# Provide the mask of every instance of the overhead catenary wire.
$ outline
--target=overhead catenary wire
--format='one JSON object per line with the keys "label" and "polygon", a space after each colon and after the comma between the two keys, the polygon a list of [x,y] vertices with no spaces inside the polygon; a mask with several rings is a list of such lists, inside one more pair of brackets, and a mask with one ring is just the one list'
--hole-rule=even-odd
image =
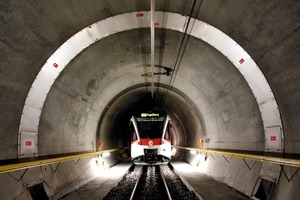
{"label": "overhead catenary wire", "polygon": [[[194,11],[196,3],[197,0],[193,0],[190,12],[188,17],[187,22],[185,25],[185,30],[179,46],[176,56],[174,61],[172,70],[173,72],[171,75],[167,88],[167,89],[166,93],[165,91],[161,99],[160,108],[165,99],[165,96],[169,94],[169,93],[172,89],[175,79],[177,72],[178,72],[179,64],[181,60],[186,46],[185,41],[186,43],[186,37],[188,36],[187,32],[189,29],[193,13],[194,13]],[[202,1],[199,4],[199,8],[200,8]]]}

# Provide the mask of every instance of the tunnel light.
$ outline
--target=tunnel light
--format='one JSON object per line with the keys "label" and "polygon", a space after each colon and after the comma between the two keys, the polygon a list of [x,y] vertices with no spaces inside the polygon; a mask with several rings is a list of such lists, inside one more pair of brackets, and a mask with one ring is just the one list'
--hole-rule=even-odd
{"label": "tunnel light", "polygon": [[110,152],[104,152],[102,155],[102,157],[109,157],[110,156]]}
{"label": "tunnel light", "polygon": [[201,158],[200,154],[198,154],[196,153],[198,152],[194,153],[198,155],[195,156],[194,158],[190,164],[194,167],[198,167],[200,163],[200,158]]}
{"label": "tunnel light", "polygon": [[206,173],[208,169],[207,154],[204,154],[200,153],[202,154],[197,154],[193,160],[190,164],[194,167],[195,167],[196,170],[203,173]]}
{"label": "tunnel light", "polygon": [[171,154],[173,157],[176,153],[177,149],[175,148],[173,148],[171,152]]}
{"label": "tunnel light", "polygon": [[90,163],[91,169],[93,173],[96,177],[100,177],[102,175],[107,171],[108,167],[105,163],[104,159],[101,157],[95,157],[90,160]]}
{"label": "tunnel light", "polygon": [[99,157],[95,159],[95,162],[96,166],[101,166],[104,161],[102,157]]}
{"label": "tunnel light", "polygon": [[190,153],[194,155],[198,154],[197,153],[197,151],[195,150],[191,150]]}

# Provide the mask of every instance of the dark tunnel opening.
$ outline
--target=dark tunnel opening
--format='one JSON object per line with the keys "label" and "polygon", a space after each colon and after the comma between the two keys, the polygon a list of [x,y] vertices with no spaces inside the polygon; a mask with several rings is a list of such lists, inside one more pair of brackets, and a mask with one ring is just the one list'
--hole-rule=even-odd
{"label": "dark tunnel opening", "polygon": [[98,141],[105,141],[110,143],[105,148],[117,148],[130,146],[130,134],[128,134],[129,123],[131,116],[135,113],[143,111],[164,110],[170,115],[171,123],[172,145],[180,146],[184,146],[188,145],[193,147],[197,147],[196,139],[202,139],[205,134],[201,120],[198,113],[189,100],[185,99],[184,97],[173,91],[172,91],[167,94],[167,90],[163,87],[158,88],[155,93],[154,98],[152,98],[149,88],[140,85],[122,92],[115,98],[111,102],[106,108],[105,112],[101,117],[99,121],[97,137],[98,137]]}

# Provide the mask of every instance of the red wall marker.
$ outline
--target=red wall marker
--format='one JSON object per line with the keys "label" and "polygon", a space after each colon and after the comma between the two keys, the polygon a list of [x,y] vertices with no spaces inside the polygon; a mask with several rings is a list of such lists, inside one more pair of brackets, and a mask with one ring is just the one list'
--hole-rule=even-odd
{"label": "red wall marker", "polygon": [[272,141],[276,141],[276,136],[271,136],[270,139]]}
{"label": "red wall marker", "polygon": [[137,12],[136,17],[143,17],[145,15],[142,13],[138,13]]}
{"label": "red wall marker", "polygon": [[57,65],[59,64],[55,63],[52,65],[56,68],[59,66]]}
{"label": "red wall marker", "polygon": [[30,141],[26,141],[25,144],[27,146],[32,146],[32,142]]}

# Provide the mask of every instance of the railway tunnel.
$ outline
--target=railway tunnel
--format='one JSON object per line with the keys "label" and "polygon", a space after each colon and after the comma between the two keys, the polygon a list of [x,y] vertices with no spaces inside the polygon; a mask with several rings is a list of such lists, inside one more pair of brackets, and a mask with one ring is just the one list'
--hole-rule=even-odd
{"label": "railway tunnel", "polygon": [[[34,199],[33,194],[43,191],[49,199],[58,199],[95,178],[91,165],[95,158],[103,158],[103,166],[108,168],[130,158],[130,138],[128,128],[130,116],[139,109],[162,109],[169,113],[172,126],[172,145],[177,151],[173,157],[202,169],[204,173],[249,197],[259,198],[256,194],[263,190],[261,199],[296,199],[299,195],[299,184],[300,122],[299,41],[299,20],[300,4],[298,0],[264,2],[258,1],[222,1],[216,0],[156,1],[151,11],[150,1],[59,1],[23,1],[5,0],[0,3],[1,30],[0,35],[1,60],[0,87],[1,122],[0,139],[0,199]],[[109,157],[104,157],[105,152],[110,152]]]}

